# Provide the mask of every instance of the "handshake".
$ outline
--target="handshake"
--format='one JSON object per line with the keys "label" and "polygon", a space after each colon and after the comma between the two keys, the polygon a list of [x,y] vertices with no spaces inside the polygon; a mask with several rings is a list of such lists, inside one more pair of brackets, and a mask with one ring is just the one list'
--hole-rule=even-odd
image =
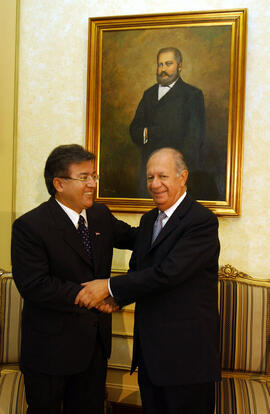
{"label": "handshake", "polygon": [[111,297],[108,287],[108,279],[95,279],[95,280],[83,283],[82,284],[83,287],[77,295],[75,299],[75,304],[85,308],[90,309],[94,307],[99,310],[103,312],[110,313],[119,309],[119,307],[115,301],[113,297]]}

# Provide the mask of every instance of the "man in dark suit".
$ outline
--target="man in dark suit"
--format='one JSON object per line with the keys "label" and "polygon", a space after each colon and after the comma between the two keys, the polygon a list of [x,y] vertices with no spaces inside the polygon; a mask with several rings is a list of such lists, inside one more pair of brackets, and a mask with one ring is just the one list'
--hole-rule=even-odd
{"label": "man in dark suit", "polygon": [[181,151],[184,155],[191,172],[196,171],[200,168],[202,146],[205,133],[205,117],[204,98],[201,90],[184,82],[180,77],[180,73],[182,69],[182,55],[180,51],[173,47],[168,47],[160,50],[157,55],[157,83],[145,91],[143,96],[139,104],[134,118],[130,126],[130,134],[132,139],[141,149],[141,178],[140,189],[144,196],[148,196],[146,191],[145,172],[146,164],[150,154],[156,149],[169,146]]}
{"label": "man in dark suit", "polygon": [[51,198],[36,208],[17,219],[13,224],[12,251],[13,275],[16,284],[24,300],[22,320],[21,367],[24,374],[27,401],[29,405],[28,414],[68,414],[83,413],[104,414],[104,396],[107,361],[111,348],[111,317],[95,309],[89,310],[75,305],[75,300],[84,282],[97,278],[109,278],[110,274],[113,247],[133,249],[135,233],[127,224],[116,219],[104,205],[94,203],[94,196],[98,177],[95,171],[95,156],[80,145],[61,145],[53,150],[47,160],[44,173],[47,187]]}
{"label": "man in dark suit", "polygon": [[[81,306],[97,306],[110,292],[116,302],[120,306],[136,301],[134,333],[134,346],[131,373],[138,365],[138,376],[144,414],[214,414],[214,382],[220,379],[219,343],[218,338],[218,258],[219,254],[218,223],[216,216],[209,210],[193,200],[186,192],[187,168],[181,153],[171,148],[165,148],[154,152],[147,163],[147,175],[148,189],[157,207],[142,217],[134,251],[131,259],[129,272],[124,276],[118,276],[110,280],[109,287],[107,281],[98,280],[90,283],[79,293],[77,300]],[[109,305],[101,305],[100,309],[110,311]]]}

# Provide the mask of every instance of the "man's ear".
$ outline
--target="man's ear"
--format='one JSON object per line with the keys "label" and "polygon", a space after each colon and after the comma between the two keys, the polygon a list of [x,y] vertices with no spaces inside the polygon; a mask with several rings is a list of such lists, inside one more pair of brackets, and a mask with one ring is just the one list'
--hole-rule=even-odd
{"label": "man's ear", "polygon": [[55,177],[53,179],[53,184],[56,191],[56,192],[60,193],[63,192],[64,184],[61,178]]}
{"label": "man's ear", "polygon": [[182,69],[182,61],[178,66],[178,72],[180,73]]}
{"label": "man's ear", "polygon": [[181,179],[181,184],[184,186],[186,184],[188,177],[188,169],[187,171],[186,169],[182,171],[180,175]]}

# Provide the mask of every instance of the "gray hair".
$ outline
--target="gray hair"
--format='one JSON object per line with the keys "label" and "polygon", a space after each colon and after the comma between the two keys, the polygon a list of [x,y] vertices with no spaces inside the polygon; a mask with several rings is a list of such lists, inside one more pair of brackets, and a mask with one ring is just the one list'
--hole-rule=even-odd
{"label": "gray hair", "polygon": [[180,175],[184,169],[185,170],[189,171],[188,170],[187,164],[182,153],[174,148],[170,147],[163,147],[165,148],[160,148],[152,152],[149,157],[148,160],[154,155],[162,151],[166,151],[171,152],[172,156],[173,155],[175,162],[175,166],[177,174]]}
{"label": "gray hair", "polygon": [[183,59],[182,54],[179,49],[178,49],[174,47],[166,47],[159,50],[157,56],[157,61],[158,61],[160,54],[169,52],[173,52],[175,57],[175,59],[177,62],[178,66],[182,63]]}

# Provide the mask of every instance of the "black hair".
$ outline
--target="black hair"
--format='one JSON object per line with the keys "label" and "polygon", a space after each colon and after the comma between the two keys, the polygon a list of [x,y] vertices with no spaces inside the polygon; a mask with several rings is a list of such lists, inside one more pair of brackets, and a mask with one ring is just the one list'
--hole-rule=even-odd
{"label": "black hair", "polygon": [[81,146],[77,144],[71,144],[69,145],[61,145],[55,148],[50,154],[47,159],[45,166],[44,172],[44,176],[47,188],[50,195],[55,196],[56,190],[53,184],[53,179],[56,177],[61,177],[68,176],[69,172],[69,168],[71,164],[75,163],[79,163],[85,161],[95,161],[95,155],[87,150]]}

